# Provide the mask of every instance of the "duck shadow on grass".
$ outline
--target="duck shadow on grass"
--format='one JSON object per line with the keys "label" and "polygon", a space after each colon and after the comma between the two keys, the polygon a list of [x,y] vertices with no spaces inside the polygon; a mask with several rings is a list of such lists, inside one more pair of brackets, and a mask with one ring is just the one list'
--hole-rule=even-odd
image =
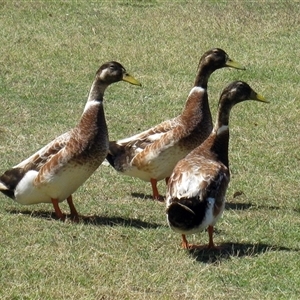
{"label": "duck shadow on grass", "polygon": [[221,249],[213,250],[206,249],[200,250],[189,250],[188,252],[191,257],[195,259],[199,262],[208,263],[217,263],[227,259],[228,260],[234,257],[254,257],[263,253],[273,251],[295,251],[299,252],[299,249],[295,249],[279,246],[272,245],[261,243],[254,244],[248,243],[224,243],[218,245]]}
{"label": "duck shadow on grass", "polygon": [[258,205],[250,203],[234,202],[226,202],[225,205],[225,209],[227,210],[231,209],[232,210],[238,210],[259,209],[277,210],[280,210],[281,208],[277,206],[276,206]]}
{"label": "duck shadow on grass", "polygon": [[84,224],[99,226],[113,226],[134,227],[140,229],[150,228],[154,229],[155,228],[161,228],[163,225],[156,223],[143,221],[139,219],[126,218],[122,217],[111,217],[92,215],[94,216],[81,216],[80,219]]}
{"label": "duck shadow on grass", "polygon": [[[155,223],[146,222],[139,219],[126,218],[122,217],[112,217],[93,215],[89,216],[85,216],[79,215],[79,224],[82,224],[98,226],[115,226],[134,227],[139,229],[152,228],[159,228],[163,227],[163,225]],[[41,210],[37,211],[21,210],[23,211],[15,210],[6,210],[10,213],[13,214],[28,215],[34,218],[50,220],[55,220],[59,221],[54,212],[45,211]],[[72,222],[69,215],[67,215],[66,222]]]}
{"label": "duck shadow on grass", "polygon": [[253,204],[249,203],[230,202],[226,202],[225,205],[225,209],[228,210],[247,210],[252,208],[255,207]]}
{"label": "duck shadow on grass", "polygon": [[152,200],[153,202],[153,198],[152,195],[148,194],[150,195],[147,195],[143,193],[132,192],[131,195],[133,198],[138,198],[144,200]]}
{"label": "duck shadow on grass", "polygon": [[[252,204],[251,202],[246,203],[238,202],[226,202],[225,205],[225,209],[228,210],[239,210],[244,211],[242,210],[256,209],[260,209],[277,210],[281,209],[280,207],[276,206],[268,206]],[[143,193],[132,192],[131,195],[134,198],[138,198],[144,200],[150,200],[155,201],[159,203],[165,203],[165,198],[163,195],[161,200],[160,198],[160,201],[153,200],[153,198],[151,194],[147,195]]]}

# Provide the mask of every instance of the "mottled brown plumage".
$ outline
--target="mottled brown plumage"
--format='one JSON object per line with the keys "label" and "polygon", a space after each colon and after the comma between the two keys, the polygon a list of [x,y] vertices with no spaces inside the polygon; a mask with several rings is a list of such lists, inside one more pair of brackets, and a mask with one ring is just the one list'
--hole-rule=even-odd
{"label": "mottled brown plumage", "polygon": [[212,130],[212,123],[206,90],[209,77],[216,70],[225,67],[231,67],[239,69],[243,69],[239,64],[231,60],[225,52],[221,49],[215,48],[204,53],[199,62],[198,70],[194,85],[186,101],[185,107],[180,115],[173,119],[165,121],[141,133],[131,137],[116,141],[110,141],[109,146],[109,153],[107,157],[108,162],[113,166],[115,170],[122,174],[139,178],[145,181],[150,181],[152,185],[153,199],[159,199],[160,197],[157,188],[157,181],[164,179],[168,179],[176,163],[206,139]]}
{"label": "mottled brown plumage", "polygon": [[167,207],[166,211],[168,224],[174,231],[182,234],[182,246],[187,249],[200,248],[203,246],[193,245],[188,243],[185,235],[195,233],[208,227],[209,239],[208,248],[214,248],[213,237],[213,227],[221,216],[225,206],[225,195],[230,179],[228,156],[229,132],[229,116],[231,108],[238,103],[247,100],[265,101],[263,97],[254,92],[247,83],[239,81],[235,81],[225,88],[220,96],[217,119],[213,130],[207,139],[199,146],[177,163],[168,182],[168,187],[166,198]]}
{"label": "mottled brown plumage", "polygon": [[72,195],[93,173],[103,161],[107,155],[109,142],[107,129],[103,106],[103,96],[107,87],[111,84],[122,80],[137,85],[141,84],[127,73],[123,66],[117,62],[113,62],[104,63],[98,70],[90,91],[88,99],[83,113],[76,127],[58,137],[30,157],[14,167],[6,171],[0,178],[0,191],[17,202],[26,205],[40,203],[53,203],[57,217],[64,219],[64,216],[59,208],[58,203],[66,199],[70,207],[71,217],[78,221],[78,214],[74,206],[72,199]]}

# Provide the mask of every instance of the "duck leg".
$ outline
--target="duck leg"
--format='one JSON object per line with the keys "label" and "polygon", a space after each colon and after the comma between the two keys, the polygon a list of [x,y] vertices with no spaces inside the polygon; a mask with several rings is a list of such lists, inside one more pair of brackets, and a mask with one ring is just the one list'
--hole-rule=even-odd
{"label": "duck leg", "polygon": [[213,226],[208,226],[208,227],[207,231],[208,229],[209,241],[208,248],[210,249],[215,248],[215,246],[213,240]]}
{"label": "duck leg", "polygon": [[182,248],[185,249],[189,250],[198,249],[203,249],[208,247],[206,246],[193,244],[189,244],[186,238],[185,234],[182,234]]}
{"label": "duck leg", "polygon": [[221,250],[223,248],[219,246],[216,246],[213,241],[213,235],[214,227],[212,226],[208,226],[208,230],[207,228],[209,237],[209,243],[206,248],[211,249],[217,250]]}
{"label": "duck leg", "polygon": [[208,226],[209,244],[207,245],[203,245],[189,244],[187,240],[185,235],[183,233],[182,236],[182,247],[185,249],[191,250],[196,249],[200,250],[201,249],[211,249],[220,250],[221,248],[215,245],[213,241],[213,226]]}
{"label": "duck leg", "polygon": [[157,180],[152,178],[150,180],[152,188],[153,194],[153,199],[159,201],[163,202],[161,201],[163,201],[163,197],[159,195],[159,193],[157,187]]}
{"label": "duck leg", "polygon": [[55,212],[56,216],[63,221],[64,221],[66,216],[62,213],[61,209],[59,208],[58,199],[55,199],[51,198],[51,201],[53,205]]}
{"label": "duck leg", "polygon": [[182,235],[182,248],[187,249],[189,249],[190,246],[187,240],[185,235],[183,233]]}
{"label": "duck leg", "polygon": [[77,211],[75,207],[72,199],[72,195],[71,195],[67,198],[67,202],[69,206],[71,214],[71,218],[74,222],[78,222],[79,220],[79,216]]}

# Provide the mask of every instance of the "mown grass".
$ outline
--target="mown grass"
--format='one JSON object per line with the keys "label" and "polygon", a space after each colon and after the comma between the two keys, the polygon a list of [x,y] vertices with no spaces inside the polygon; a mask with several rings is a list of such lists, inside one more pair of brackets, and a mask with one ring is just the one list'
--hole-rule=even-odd
{"label": "mown grass", "polygon": [[[163,205],[152,201],[150,185],[133,178],[119,176],[110,168],[103,166],[74,194],[75,205],[83,217],[79,224],[57,222],[53,217],[51,205],[21,206],[0,195],[0,254],[0,299],[267,299],[297,299],[300,292],[299,233],[299,180],[299,133],[300,93],[298,88],[300,67],[299,5],[296,1],[259,2],[239,1],[113,1],[97,3],[82,1],[39,2],[0,1],[1,24],[0,71],[0,172],[4,171],[27,157],[52,139],[75,125],[83,109],[88,90],[98,66],[108,60],[119,60],[144,86],[139,88],[119,83],[107,89],[105,108],[111,139],[126,137],[180,113],[193,82],[198,61],[203,52],[213,47],[224,48],[232,58],[247,66],[247,71],[223,69],[213,74],[208,85],[211,108],[215,116],[218,96],[223,87],[232,80],[243,79],[270,101],[269,106],[258,103],[242,103],[232,110],[231,121],[230,162],[232,175],[224,215],[216,227],[215,241],[224,247],[220,252],[188,252],[180,249],[180,237],[167,227]],[[189,238],[192,242],[207,243],[207,232]],[[163,194],[165,187],[162,181],[158,187]],[[67,205],[63,203],[62,208],[67,211]]]}

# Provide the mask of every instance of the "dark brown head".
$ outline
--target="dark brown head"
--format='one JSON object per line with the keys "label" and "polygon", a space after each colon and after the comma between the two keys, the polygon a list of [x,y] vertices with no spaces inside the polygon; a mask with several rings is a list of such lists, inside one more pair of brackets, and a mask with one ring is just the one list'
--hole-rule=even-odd
{"label": "dark brown head", "polygon": [[230,67],[238,69],[245,70],[245,68],[237,62],[231,59],[227,53],[223,50],[219,48],[214,48],[204,53],[200,59],[199,63],[199,67],[201,65],[209,67],[212,71],[214,71],[220,68],[226,67]]}
{"label": "dark brown head", "polygon": [[225,51],[219,48],[214,48],[204,53],[200,59],[198,67],[197,75],[195,81],[194,86],[198,86],[200,87],[207,88],[207,86],[208,80],[211,74],[218,69],[226,67],[231,67],[233,68],[245,70],[245,68],[237,62],[231,59]]}
{"label": "dark brown head", "polygon": [[134,77],[127,73],[126,69],[119,63],[115,61],[111,61],[104,64],[99,68],[96,74],[96,76],[100,79],[102,83],[104,83],[108,85],[119,81],[124,81],[132,84],[141,86],[141,83],[134,78]]}
{"label": "dark brown head", "polygon": [[267,102],[264,97],[254,91],[246,82],[240,81],[235,81],[231,83],[222,91],[219,102],[219,106],[231,108],[236,104],[242,102],[246,100],[252,100],[256,101]]}

